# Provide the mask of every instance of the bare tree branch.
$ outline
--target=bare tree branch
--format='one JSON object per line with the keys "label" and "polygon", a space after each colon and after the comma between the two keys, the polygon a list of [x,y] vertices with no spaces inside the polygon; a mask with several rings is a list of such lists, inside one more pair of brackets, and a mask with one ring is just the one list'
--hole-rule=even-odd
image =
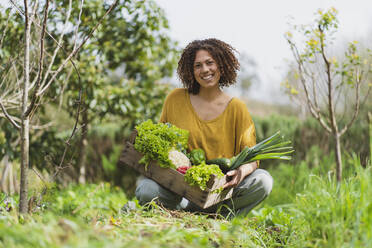
{"label": "bare tree branch", "polygon": [[84,2],[84,0],[81,0],[80,10],[78,18],[78,20],[75,30],[75,37],[74,41],[73,50],[77,49],[76,48],[77,42],[78,30],[80,26],[81,22],[81,18]]}
{"label": "bare tree branch", "polygon": [[[67,84],[68,78],[69,80],[71,73],[72,75],[73,68],[71,68],[68,72],[66,77],[62,83],[61,93],[60,94],[60,98],[58,108],[59,111],[62,108],[63,98],[64,91]],[[79,77],[79,83],[80,81],[80,75]]]}
{"label": "bare tree branch", "polygon": [[[67,25],[68,20],[71,13],[71,0],[70,0],[69,7],[69,9],[65,24],[63,32],[62,31],[63,35],[60,36],[60,38],[59,42],[47,31],[45,29],[45,33],[56,43],[58,47],[57,50],[56,48],[54,54],[51,64],[50,62],[50,67],[48,70],[49,73],[47,73],[44,80],[43,81],[42,86],[47,78],[47,76],[50,72],[50,70],[54,62],[55,57],[60,47],[67,55],[67,53],[63,47],[60,44],[64,35],[65,29]],[[15,4],[13,0],[10,0],[13,5],[20,14],[24,16],[24,12]],[[31,19],[38,28],[42,28],[39,23],[34,20],[35,19],[30,16],[29,15],[30,21]],[[75,68],[77,68],[76,67],[72,59],[70,61]]]}
{"label": "bare tree branch", "polygon": [[37,170],[33,167],[32,168],[32,169],[34,172],[40,179],[44,184],[45,185],[46,185],[46,181]]}
{"label": "bare tree branch", "polygon": [[323,60],[326,65],[327,80],[328,88],[328,104],[329,116],[331,124],[332,129],[335,134],[338,133],[338,128],[334,111],[333,101],[332,82],[333,82],[331,76],[331,65],[325,54],[324,47],[325,46],[324,41],[324,34],[322,29],[320,25],[319,24],[318,29],[320,33],[320,43],[321,53]]}
{"label": "bare tree branch", "polygon": [[37,95],[39,96],[43,94],[49,87],[56,77],[62,70],[66,65],[71,58],[74,57],[81,48],[92,36],[95,31],[100,25],[104,19],[116,6],[118,2],[118,0],[116,0],[110,7],[96,25],[84,39],[80,45],[70,53],[70,54],[60,66],[56,71],[45,87],[44,87],[39,91]]}
{"label": "bare tree branch", "polygon": [[[18,12],[19,13],[23,16],[25,16],[25,14],[19,6],[17,6],[17,4],[13,1],[15,0],[8,0],[11,2]],[[62,47],[52,35],[47,31],[46,32],[46,33],[56,44],[62,48]],[[41,29],[42,28],[39,23],[35,21],[33,17],[29,16],[29,18],[36,26],[37,27]]]}
{"label": "bare tree branch", "polygon": [[315,109],[319,112],[319,106],[317,97],[316,86],[316,82],[314,73],[312,73],[311,77],[313,92],[313,97],[314,105]]}
{"label": "bare tree branch", "polygon": [[306,85],[306,80],[303,76],[303,63],[299,52],[297,48],[294,43],[288,39],[292,52],[297,62],[300,78],[301,83],[302,83],[307,101],[307,105],[310,111],[310,112],[314,117],[314,118],[318,120],[321,125],[327,132],[331,132],[332,130],[331,129],[324,120],[321,116],[319,109],[316,109],[313,103],[310,98],[307,86]]}
{"label": "bare tree branch", "polygon": [[46,0],[46,2],[44,10],[44,14],[43,25],[40,40],[40,48],[39,67],[37,77],[36,86],[33,93],[31,97],[31,103],[28,108],[24,114],[25,116],[29,116],[30,113],[34,107],[36,100],[36,94],[40,87],[42,71],[43,71],[44,43],[45,32],[46,28],[46,24],[48,16],[49,2],[49,0]]}
{"label": "bare tree branch", "polygon": [[57,54],[60,48],[65,52],[65,51],[61,45],[60,44],[62,43],[64,35],[65,34],[68,22],[69,19],[72,11],[72,0],[69,0],[69,5],[65,21],[64,26],[60,35],[59,40],[58,40],[56,49],[54,51],[52,58],[50,62],[47,70],[44,76],[42,83],[41,82],[42,87],[44,86],[47,79],[51,71],[51,69],[53,65]]}
{"label": "bare tree branch", "polygon": [[[82,89],[80,89],[79,94],[78,107],[75,122],[74,127],[72,131],[70,136],[65,143],[66,144],[61,160],[59,166],[58,164],[58,168],[64,168],[63,167],[63,163],[65,159],[65,157],[70,146],[70,141],[77,131],[77,126],[78,126],[81,109],[82,101]],[[61,171],[57,169],[53,177],[54,179],[57,175]]]}
{"label": "bare tree branch", "polygon": [[356,77],[355,100],[355,109],[352,117],[350,121],[340,132],[340,136],[344,134],[352,125],[356,119],[357,116],[359,112],[360,102],[360,88],[362,77],[362,75],[361,74],[359,78],[359,73],[357,73]]}
{"label": "bare tree branch", "polygon": [[4,114],[4,115],[10,122],[15,128],[19,130],[20,128],[20,126],[14,121],[13,117],[8,114],[4,106],[0,100],[0,106]]}

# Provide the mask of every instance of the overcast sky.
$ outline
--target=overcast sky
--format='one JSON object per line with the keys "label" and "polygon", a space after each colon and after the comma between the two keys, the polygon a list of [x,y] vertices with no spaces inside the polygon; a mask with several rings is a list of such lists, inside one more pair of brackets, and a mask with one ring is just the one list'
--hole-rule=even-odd
{"label": "overcast sky", "polygon": [[[372,41],[372,37],[367,38],[367,35],[372,36],[372,0],[155,0],[164,10],[169,21],[170,27],[170,36],[179,42],[180,46],[183,47],[193,40],[212,37],[218,38],[232,45],[241,53],[245,53],[253,58],[257,64],[257,73],[261,81],[261,85],[256,85],[250,97],[274,99],[273,95],[277,95],[279,86],[286,73],[286,61],[292,59],[288,45],[282,35],[288,30],[289,17],[294,17],[293,24],[309,24],[314,18],[314,14],[319,8],[326,9],[333,6],[339,11],[338,17],[340,22],[338,34],[341,42],[356,40],[368,40]],[[0,0],[0,3],[6,3],[8,0]],[[180,85],[175,77],[173,80]]]}
{"label": "overcast sky", "polygon": [[256,95],[261,98],[272,89],[277,89],[286,72],[285,67],[285,60],[291,59],[290,51],[283,35],[290,28],[287,24],[290,16],[294,18],[293,24],[309,24],[314,18],[314,14],[319,8],[326,9],[334,6],[339,12],[338,16],[340,23],[339,30],[340,41],[364,40],[367,34],[372,35],[372,0],[228,0],[155,0],[164,10],[169,21],[171,37],[178,41],[182,47],[195,39],[214,37],[226,41],[235,47],[238,51],[246,53],[252,57],[258,65],[257,71],[261,80],[261,85],[257,89]]}

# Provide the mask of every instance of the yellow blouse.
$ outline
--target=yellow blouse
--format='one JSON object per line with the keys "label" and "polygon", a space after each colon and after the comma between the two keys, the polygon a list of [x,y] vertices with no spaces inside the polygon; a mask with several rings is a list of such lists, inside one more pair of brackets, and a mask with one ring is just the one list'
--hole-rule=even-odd
{"label": "yellow blouse", "polygon": [[163,107],[160,122],[168,122],[180,128],[190,131],[189,140],[189,150],[201,148],[205,151],[207,159],[223,157],[229,158],[236,155],[246,146],[250,147],[256,144],[256,140],[255,127],[245,103],[237,98],[232,98],[224,112],[213,120],[205,121],[199,118],[192,105],[190,99],[187,89],[178,88],[172,91],[166,98]]}

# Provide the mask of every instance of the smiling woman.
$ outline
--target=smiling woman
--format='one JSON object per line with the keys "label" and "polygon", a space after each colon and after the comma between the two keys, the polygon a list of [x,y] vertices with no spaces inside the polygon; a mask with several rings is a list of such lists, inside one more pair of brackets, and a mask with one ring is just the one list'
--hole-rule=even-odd
{"label": "smiling woman", "polygon": [[216,62],[208,51],[204,50],[200,50],[196,53],[196,57],[194,63],[194,76],[196,80],[202,88],[218,88],[219,86],[220,75],[220,71]]}
{"label": "smiling woman", "polygon": [[185,88],[187,88],[190,93],[198,94],[201,86],[198,77],[200,74],[204,76],[215,72],[219,82],[218,87],[225,87],[233,84],[236,82],[237,72],[240,67],[240,65],[234,54],[235,49],[225,42],[215,39],[206,39],[204,40],[196,40],[190,43],[184,50],[178,64],[177,73]]}
{"label": "smiling woman", "polygon": [[[177,72],[185,88],[176,89],[169,94],[165,100],[160,121],[164,123],[168,122],[178,127],[189,131],[188,150],[203,149],[207,159],[236,156],[246,147],[253,147],[256,143],[255,127],[245,104],[237,98],[227,95],[221,88],[235,84],[239,63],[234,54],[235,50],[228,44],[216,39],[207,39],[192,41],[184,50],[179,61]],[[261,169],[257,169],[258,165],[255,161],[243,165],[238,168],[227,173],[232,179],[224,185],[225,188],[234,187],[233,198],[206,209],[202,209],[190,202],[180,205],[181,197],[162,187],[150,179],[145,179],[139,182],[136,192],[140,204],[144,204],[156,198],[163,206],[170,208],[179,208],[190,211],[209,212],[215,212],[222,206],[226,206],[236,214],[245,215],[271,192],[273,180],[269,173]],[[225,214],[229,212],[225,211],[220,213]],[[185,199],[182,203],[188,202]]]}

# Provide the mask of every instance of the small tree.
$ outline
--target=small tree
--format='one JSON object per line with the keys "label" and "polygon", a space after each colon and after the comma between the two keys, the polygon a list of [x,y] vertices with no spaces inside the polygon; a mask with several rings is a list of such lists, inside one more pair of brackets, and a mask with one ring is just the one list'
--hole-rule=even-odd
{"label": "small tree", "polygon": [[[337,181],[340,182],[342,178],[342,163],[340,138],[353,124],[358,115],[361,104],[367,99],[371,84],[365,84],[368,78],[368,74],[372,72],[372,66],[369,61],[372,55],[369,49],[363,56],[358,50],[356,41],[350,42],[342,58],[338,58],[332,55],[332,46],[334,43],[334,35],[338,28],[337,10],[333,8],[325,12],[318,10],[317,17],[312,25],[301,26],[301,27],[294,26],[293,29],[306,39],[300,45],[294,41],[294,36],[291,32],[287,32],[285,37],[290,46],[293,55],[295,59],[294,67],[291,74],[292,78],[286,81],[285,85],[291,95],[307,106],[312,116],[319,121],[320,125],[332,136],[335,142],[334,148],[336,160],[336,173]],[[342,117],[348,112],[349,120],[342,126],[340,125]],[[362,87],[367,90],[362,91]]]}
{"label": "small tree", "polygon": [[[101,18],[92,29],[88,30],[85,36],[78,36],[79,24],[73,27],[76,35],[73,38],[75,46],[68,52],[64,51],[66,55],[61,59],[56,59],[58,51],[61,51],[63,38],[66,30],[71,28],[70,21],[72,6],[72,0],[70,0],[67,9],[61,9],[58,2],[45,1],[43,6],[39,6],[39,1],[34,1],[30,3],[26,0],[24,0],[23,6],[18,6],[17,2],[11,1],[12,7],[23,17],[15,19],[22,23],[23,27],[23,33],[22,46],[18,46],[11,50],[5,50],[8,54],[4,69],[1,73],[1,81],[0,86],[3,91],[0,97],[0,101],[1,117],[5,117],[20,133],[21,147],[21,169],[19,210],[21,214],[28,212],[28,199],[27,174],[29,166],[29,149],[30,123],[38,107],[43,104],[42,98],[47,97],[46,94],[53,84],[58,83],[58,76],[70,61],[74,65],[73,59],[80,49],[91,37],[93,33],[98,27],[107,14],[116,6],[117,1],[108,6]],[[61,17],[61,26],[58,39],[54,37],[48,31],[48,15],[54,16],[57,15]],[[13,32],[12,27],[17,25],[12,26],[11,17],[11,11],[6,11],[9,16],[6,23],[1,36],[0,48],[4,40],[7,44],[7,32]],[[84,1],[82,1],[78,8],[83,9]],[[49,47],[45,46],[49,43]]]}

